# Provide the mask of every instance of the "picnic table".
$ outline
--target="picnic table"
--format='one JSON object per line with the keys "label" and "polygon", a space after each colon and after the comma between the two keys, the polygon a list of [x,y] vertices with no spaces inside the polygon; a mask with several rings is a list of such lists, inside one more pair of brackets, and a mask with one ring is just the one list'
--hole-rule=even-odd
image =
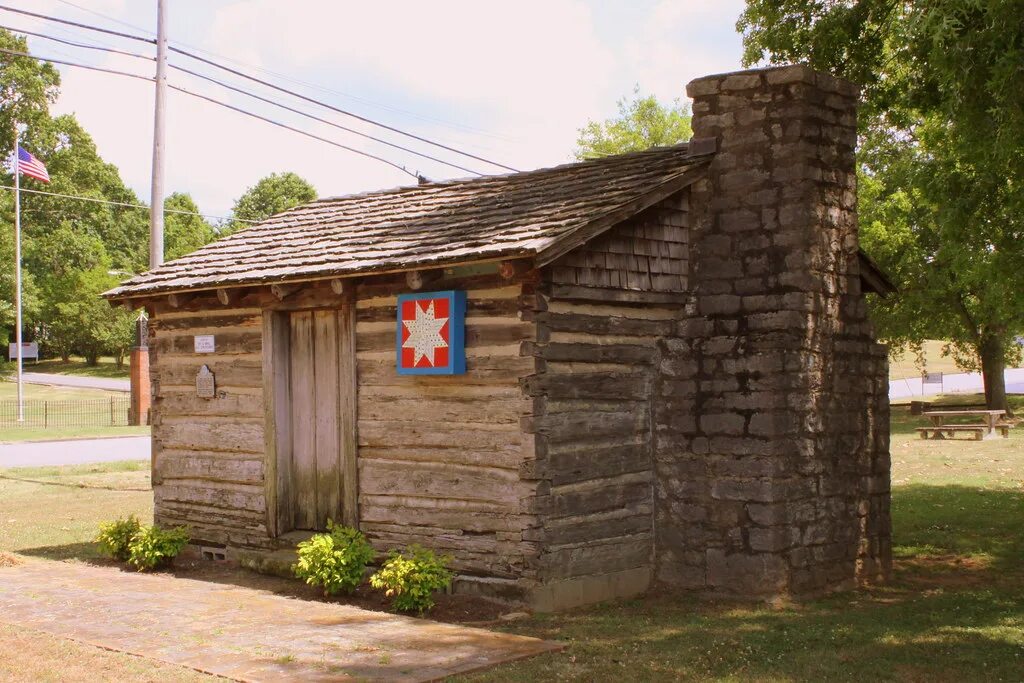
{"label": "picnic table", "polygon": [[[999,423],[1000,419],[1006,415],[1004,410],[936,410],[922,413],[932,421],[932,426],[916,428],[922,439],[940,439],[953,438],[956,433],[964,433],[974,436],[975,440],[991,439],[1008,436],[1010,425]],[[949,424],[945,421],[951,417],[979,417],[982,424]]]}

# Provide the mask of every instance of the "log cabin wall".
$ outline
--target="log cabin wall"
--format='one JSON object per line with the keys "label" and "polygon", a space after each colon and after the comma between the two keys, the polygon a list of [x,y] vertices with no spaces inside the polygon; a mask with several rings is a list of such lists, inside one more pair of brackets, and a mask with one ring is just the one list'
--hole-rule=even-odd
{"label": "log cabin wall", "polygon": [[[149,325],[151,374],[153,393],[153,480],[155,521],[162,525],[190,525],[196,544],[220,544],[238,547],[269,547],[264,489],[264,430],[261,340],[261,308],[251,300],[232,308],[194,303],[179,310],[162,307],[152,316]],[[196,397],[196,373],[204,363],[214,373],[218,398],[211,400]],[[215,353],[194,353],[194,335],[216,335]]]}
{"label": "log cabin wall", "polygon": [[467,291],[466,334],[467,371],[461,375],[398,375],[395,369],[396,295],[410,291],[403,275],[358,286],[357,294],[358,446],[360,527],[379,551],[418,543],[453,556],[452,566],[460,575],[455,589],[520,599],[535,580],[537,548],[529,539],[530,529],[539,525],[531,510],[538,483],[520,477],[522,460],[532,453],[532,439],[525,439],[519,424],[532,405],[519,389],[519,378],[533,372],[533,358],[521,355],[521,344],[534,339],[535,327],[520,311],[532,307],[533,297],[524,295],[524,284],[493,275],[426,285],[422,290],[461,289]]}
{"label": "log cabin wall", "polygon": [[547,270],[542,309],[536,313],[538,342],[532,350],[537,362],[536,374],[523,380],[524,390],[534,399],[533,417],[527,423],[536,440],[537,459],[532,465],[547,492],[543,511],[541,584],[532,598],[536,609],[552,610],[640,593],[648,587],[652,575],[654,543],[653,420],[661,340],[673,335],[678,320],[683,318],[688,264],[686,259],[688,191],[682,191],[560,259]]}

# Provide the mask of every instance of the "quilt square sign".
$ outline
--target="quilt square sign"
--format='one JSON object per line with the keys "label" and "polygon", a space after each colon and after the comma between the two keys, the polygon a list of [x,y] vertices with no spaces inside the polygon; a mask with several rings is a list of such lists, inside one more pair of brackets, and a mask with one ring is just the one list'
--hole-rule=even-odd
{"label": "quilt square sign", "polygon": [[461,374],[465,372],[465,326],[466,294],[463,290],[398,295],[397,306],[396,353],[398,374]]}

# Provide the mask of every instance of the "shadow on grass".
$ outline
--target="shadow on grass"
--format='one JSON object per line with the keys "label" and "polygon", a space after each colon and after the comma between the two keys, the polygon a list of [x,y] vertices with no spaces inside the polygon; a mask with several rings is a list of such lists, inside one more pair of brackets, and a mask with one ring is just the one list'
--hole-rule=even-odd
{"label": "shadow on grass", "polygon": [[994,571],[1018,573],[1024,571],[1024,535],[1020,526],[1024,520],[1024,492],[1005,489],[989,489],[958,485],[939,486],[915,484],[897,487],[892,494],[892,508],[894,552],[898,558],[912,558],[930,555],[950,555],[975,559]]}
{"label": "shadow on grass", "polygon": [[77,542],[68,544],[19,549],[18,554],[38,558],[63,561],[73,560],[101,566],[115,566],[115,562],[100,554],[96,542]]}

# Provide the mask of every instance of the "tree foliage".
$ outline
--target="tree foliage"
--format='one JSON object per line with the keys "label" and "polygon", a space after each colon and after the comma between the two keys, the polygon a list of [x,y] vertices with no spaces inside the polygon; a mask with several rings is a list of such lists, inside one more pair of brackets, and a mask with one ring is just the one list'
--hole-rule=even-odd
{"label": "tree foliage", "polygon": [[[148,212],[144,209],[25,192],[21,194],[24,338],[40,342],[42,353],[79,354],[94,363],[100,354],[113,354],[120,362],[133,341],[134,314],[110,306],[99,295],[130,274],[146,268],[148,261]],[[117,168],[102,159],[92,138],[73,115],[51,116],[49,109],[59,93],[59,74],[51,64],[0,53],[0,131],[11,131],[11,135],[0,134],[0,152],[8,158],[13,150],[13,122],[25,124],[20,143],[44,162],[52,180],[47,186],[23,176],[23,188],[125,204],[142,204],[134,192],[124,183]],[[4,341],[14,336],[14,203],[11,191],[0,193],[0,335]],[[213,238],[213,228],[200,217],[167,214],[166,250],[173,257],[189,252]],[[0,28],[0,48],[23,52],[28,50],[24,39]],[[177,193],[167,198],[166,207],[198,211],[190,196]]]}
{"label": "tree foliage", "polygon": [[591,121],[579,131],[575,156],[579,160],[647,149],[652,147],[672,145],[687,141],[692,135],[689,106],[676,100],[669,106],[661,104],[654,95],[642,96],[638,86],[634,90],[632,99],[623,98],[618,101],[618,116],[604,121]]}
{"label": "tree foliage", "polygon": [[1020,352],[1013,340],[1024,327],[1024,217],[1024,89],[1020,88],[1024,48],[1024,24],[1020,19],[1020,4],[1011,0],[858,0],[849,2],[778,0],[750,0],[736,27],[744,33],[745,62],[803,62],[864,85],[864,101],[860,121],[860,210],[862,244],[896,280],[901,292],[895,297],[872,304],[872,315],[882,337],[895,342],[918,342],[925,338],[950,339],[955,359],[966,369],[982,368],[986,382],[986,397],[991,407],[1007,408],[1002,381],[1003,365]]}
{"label": "tree foliage", "polygon": [[232,214],[237,220],[226,229],[227,233],[246,228],[250,223],[242,221],[262,221],[271,216],[316,199],[317,193],[313,185],[293,172],[274,173],[262,179],[243,193],[236,202]]}

